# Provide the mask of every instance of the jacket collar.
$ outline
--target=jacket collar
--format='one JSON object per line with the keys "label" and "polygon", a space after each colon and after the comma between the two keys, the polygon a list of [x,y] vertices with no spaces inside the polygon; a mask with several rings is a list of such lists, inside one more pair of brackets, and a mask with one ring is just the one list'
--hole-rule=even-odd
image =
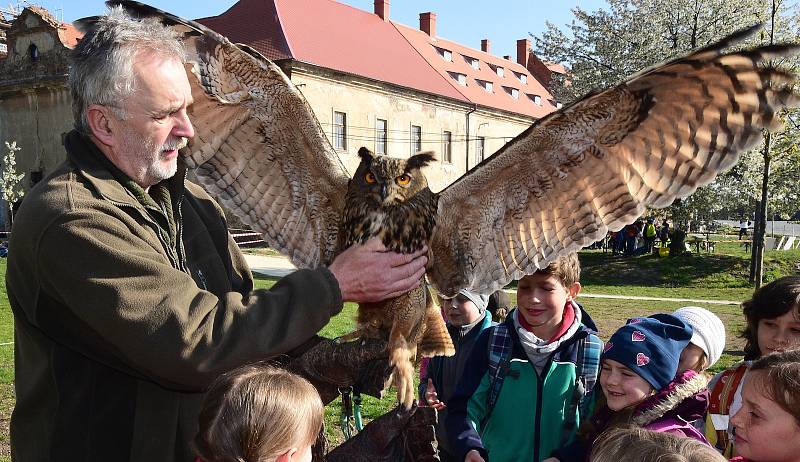
{"label": "jacket collar", "polygon": [[686,422],[691,422],[700,418],[705,414],[708,402],[707,377],[690,369],[681,373],[664,389],[649,397],[638,406],[632,418],[632,423],[639,426],[645,426],[665,416],[677,418]]}
{"label": "jacket collar", "polygon": [[[142,188],[137,185],[123,172],[116,167],[95,144],[92,140],[75,130],[73,130],[67,134],[64,144],[68,154],[68,160],[75,165],[79,172],[103,198],[113,202],[134,206],[139,206],[142,200],[137,197],[138,190],[144,192]],[[182,189],[187,169],[183,157],[178,157],[178,169],[176,175],[167,180],[172,191],[177,192],[177,184]]]}

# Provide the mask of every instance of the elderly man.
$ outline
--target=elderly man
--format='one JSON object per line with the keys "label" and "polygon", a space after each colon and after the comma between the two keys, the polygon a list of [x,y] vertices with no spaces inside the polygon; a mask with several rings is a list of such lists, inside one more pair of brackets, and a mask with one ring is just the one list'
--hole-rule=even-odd
{"label": "elderly man", "polygon": [[[343,301],[376,301],[405,292],[420,282],[427,259],[421,254],[404,255],[387,252],[378,241],[346,250],[326,268],[298,271],[282,279],[270,290],[253,290],[252,277],[240,251],[229,236],[221,209],[202,189],[188,181],[179,150],[194,133],[190,119],[192,100],[181,44],[160,23],[129,19],[120,8],[94,22],[74,51],[70,79],[76,129],[65,137],[67,160],[28,194],[15,219],[7,277],[8,293],[15,317],[16,405],[10,426],[14,460],[139,460],[158,461],[194,459],[189,444],[195,432],[202,391],[220,373],[250,361],[272,357],[305,345],[342,307]],[[346,354],[330,346],[332,368]],[[338,380],[348,375],[336,370]]]}

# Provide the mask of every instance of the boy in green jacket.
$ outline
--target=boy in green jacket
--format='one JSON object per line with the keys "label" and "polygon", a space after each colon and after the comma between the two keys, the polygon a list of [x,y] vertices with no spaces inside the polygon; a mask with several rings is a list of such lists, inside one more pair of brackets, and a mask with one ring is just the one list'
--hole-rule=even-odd
{"label": "boy in green jacket", "polygon": [[468,363],[472,366],[465,370],[455,393],[450,399],[449,410],[445,423],[451,446],[458,458],[469,462],[538,461],[545,459],[556,449],[573,438],[581,417],[588,415],[593,399],[592,391],[598,375],[599,357],[603,347],[591,318],[574,300],[581,288],[579,281],[580,266],[575,253],[557,259],[546,269],[523,278],[518,282],[517,295],[518,308],[511,312],[504,323],[484,331],[476,342]]}

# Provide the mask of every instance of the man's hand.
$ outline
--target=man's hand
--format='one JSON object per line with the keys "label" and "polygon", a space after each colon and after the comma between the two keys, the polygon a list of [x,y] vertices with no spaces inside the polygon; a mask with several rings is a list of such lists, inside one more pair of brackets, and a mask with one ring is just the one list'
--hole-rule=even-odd
{"label": "man's hand", "polygon": [[466,455],[464,462],[486,462],[477,450],[470,450]]}
{"label": "man's hand", "polygon": [[435,432],[435,426],[437,417],[435,408],[414,406],[409,410],[405,410],[402,405],[369,423],[362,431],[327,454],[325,462],[392,462],[405,460],[427,462],[439,461]]}
{"label": "man's hand", "polygon": [[425,400],[427,405],[434,408],[438,411],[443,409],[447,406],[438,399],[438,395],[435,387],[431,378],[428,378],[425,394]]}
{"label": "man's hand", "polygon": [[327,404],[339,396],[339,388],[354,387],[362,393],[380,398],[391,371],[385,341],[369,339],[340,343],[334,340],[317,337],[304,345],[305,350],[287,363],[287,369],[307,379],[313,384],[319,393],[323,403]]}
{"label": "man's hand", "polygon": [[388,251],[378,238],[372,238],[363,245],[354,245],[338,255],[328,267],[338,282],[343,301],[362,302],[375,302],[398,296],[416,287],[420,284],[425,271],[427,247],[412,254],[401,254]]}

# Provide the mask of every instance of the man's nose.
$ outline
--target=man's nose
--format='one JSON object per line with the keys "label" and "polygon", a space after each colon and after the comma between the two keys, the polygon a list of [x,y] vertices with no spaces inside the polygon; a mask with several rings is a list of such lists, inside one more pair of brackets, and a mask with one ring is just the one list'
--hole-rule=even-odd
{"label": "man's nose", "polygon": [[173,131],[173,135],[190,139],[194,137],[194,131],[193,126],[190,120],[186,111],[181,111],[178,121]]}

